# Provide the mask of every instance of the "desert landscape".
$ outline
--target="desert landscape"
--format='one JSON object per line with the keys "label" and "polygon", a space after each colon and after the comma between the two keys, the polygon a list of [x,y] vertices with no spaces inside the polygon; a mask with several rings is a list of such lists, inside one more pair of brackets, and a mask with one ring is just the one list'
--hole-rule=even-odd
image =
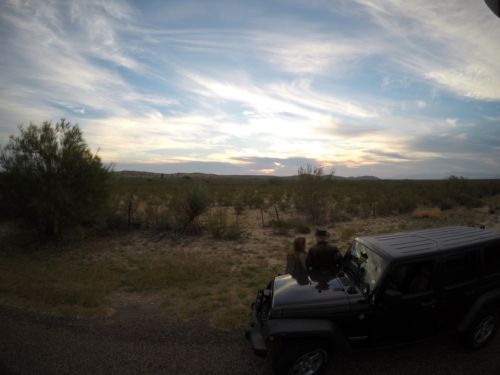
{"label": "desert landscape", "polygon": [[[498,182],[451,179],[443,181],[383,181],[371,180],[353,181],[325,176],[304,175],[295,178],[172,176],[119,173],[115,177],[108,217],[99,229],[78,227],[59,240],[43,243],[32,239],[12,222],[4,223],[1,228],[0,276],[1,304],[35,312],[57,315],[111,319],[124,315],[136,308],[170,321],[203,320],[213,328],[230,329],[243,326],[248,319],[249,307],[258,289],[264,287],[275,275],[284,273],[287,253],[291,251],[295,236],[306,236],[307,248],[314,244],[314,228],[321,225],[332,233],[332,240],[343,252],[356,236],[451,225],[483,226],[500,229]],[[187,227],[181,202],[190,188],[202,184],[207,190],[205,209]],[[440,195],[437,185],[447,190],[448,208],[419,204],[419,200],[429,202]],[[420,191],[413,204],[408,206],[405,195],[414,190]],[[387,198],[386,193],[400,184],[392,200],[382,207]],[[313,210],[307,205],[321,205],[321,211]],[[492,195],[485,195],[486,186],[492,191]],[[458,204],[461,198],[469,207]],[[356,197],[364,194],[366,201]]]}

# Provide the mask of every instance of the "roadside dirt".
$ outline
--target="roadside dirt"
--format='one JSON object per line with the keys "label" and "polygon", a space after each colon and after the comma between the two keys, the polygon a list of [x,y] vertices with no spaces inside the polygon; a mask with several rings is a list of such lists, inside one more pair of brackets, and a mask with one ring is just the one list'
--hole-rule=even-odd
{"label": "roadside dirt", "polygon": [[[243,336],[243,327],[226,331],[210,328],[204,321],[172,324],[159,319],[145,310],[131,308],[128,315],[117,314],[111,319],[92,319],[88,320],[31,314],[10,308],[0,307],[0,373],[9,375],[34,374],[181,374],[202,374],[267,375],[271,374],[269,358],[262,359],[254,356]],[[448,375],[497,375],[500,355],[500,337],[497,337],[486,349],[473,352],[462,349],[450,337],[404,347],[366,352],[336,357],[331,369],[327,373],[339,375],[415,375],[419,374]]]}

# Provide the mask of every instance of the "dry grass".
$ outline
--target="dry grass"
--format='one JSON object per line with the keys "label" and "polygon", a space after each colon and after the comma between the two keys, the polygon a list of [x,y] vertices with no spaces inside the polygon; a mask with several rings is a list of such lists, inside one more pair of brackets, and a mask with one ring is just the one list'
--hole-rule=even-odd
{"label": "dry grass", "polygon": [[411,217],[418,218],[442,219],[441,218],[443,217],[443,213],[441,209],[437,207],[428,208],[424,208],[420,207],[422,208],[416,208],[413,212]]}
{"label": "dry grass", "polygon": [[107,260],[101,259],[84,258],[83,264],[77,259],[66,254],[54,255],[47,258],[37,257],[36,258],[10,254],[0,256],[0,302],[15,305],[29,310],[60,314],[91,316],[102,314],[106,306],[113,304],[113,295],[117,292],[133,301],[137,295],[157,294],[160,298],[162,313],[172,319],[183,319],[197,317],[206,318],[216,326],[225,327],[242,322],[248,311],[248,307],[256,289],[263,286],[278,270],[267,267],[264,262],[248,264],[235,269],[232,262],[218,259],[209,255],[192,256],[187,254],[141,255],[130,257],[118,255]]}
{"label": "dry grass", "polygon": [[89,239],[85,242],[66,247],[60,244],[27,254],[23,254],[12,250],[0,252],[0,303],[17,306],[32,311],[56,314],[86,316],[106,316],[123,305],[140,300],[144,296],[150,296],[160,305],[160,312],[165,318],[186,320],[197,317],[205,319],[220,328],[243,324],[248,316],[248,307],[255,295],[256,289],[262,287],[284,267],[285,247],[291,246],[280,239],[268,238],[268,247],[263,245],[260,238],[246,238],[244,242],[214,240],[208,235],[195,238],[185,238],[175,243],[168,239],[159,241],[147,231],[108,237]]}

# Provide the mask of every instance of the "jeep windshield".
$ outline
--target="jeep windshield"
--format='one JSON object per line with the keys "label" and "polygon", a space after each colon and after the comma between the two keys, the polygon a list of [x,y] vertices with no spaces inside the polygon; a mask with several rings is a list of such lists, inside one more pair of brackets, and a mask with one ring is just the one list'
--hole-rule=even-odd
{"label": "jeep windshield", "polygon": [[354,275],[355,279],[362,284],[361,287],[367,292],[373,291],[378,284],[386,266],[386,262],[383,258],[367,247],[358,241],[354,241],[345,257],[345,264],[348,272]]}

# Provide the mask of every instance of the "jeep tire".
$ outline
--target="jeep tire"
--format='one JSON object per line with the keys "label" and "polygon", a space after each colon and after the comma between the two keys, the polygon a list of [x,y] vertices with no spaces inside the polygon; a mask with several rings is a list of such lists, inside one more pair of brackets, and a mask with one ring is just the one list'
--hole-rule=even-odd
{"label": "jeep tire", "polygon": [[331,353],[327,344],[324,340],[316,339],[301,339],[282,342],[278,350],[274,353],[272,365],[275,375],[316,375],[321,374],[328,364],[330,360]]}
{"label": "jeep tire", "polygon": [[484,347],[494,336],[499,327],[500,319],[500,315],[498,311],[486,310],[480,313],[474,320],[468,330],[462,335],[462,343],[466,346],[473,349],[478,349]]}

